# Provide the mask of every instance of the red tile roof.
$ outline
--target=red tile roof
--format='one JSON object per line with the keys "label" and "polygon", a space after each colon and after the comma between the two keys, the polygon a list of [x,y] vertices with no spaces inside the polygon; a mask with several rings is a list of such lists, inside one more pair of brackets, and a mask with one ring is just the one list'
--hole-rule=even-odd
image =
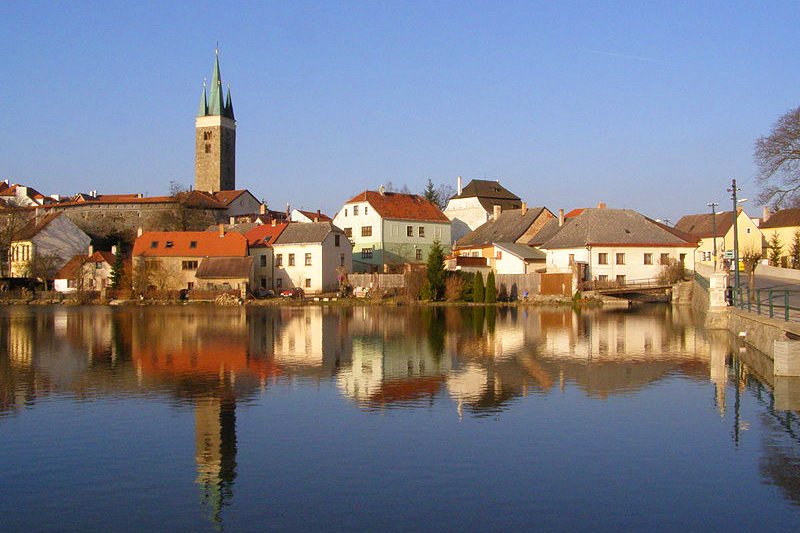
{"label": "red tile roof", "polygon": [[414,220],[444,222],[450,222],[438,207],[419,195],[391,192],[382,193],[375,191],[365,191],[355,196],[345,203],[349,204],[363,202],[368,202],[382,218],[406,220]]}
{"label": "red tile roof", "polygon": [[229,190],[227,191],[218,191],[211,193],[211,196],[217,201],[226,206],[232,202],[244,193],[250,192],[246,190]]}
{"label": "red tile roof", "polygon": [[111,252],[105,251],[96,251],[91,256],[83,255],[77,255],[72,257],[58,272],[55,277],[55,279],[71,279],[76,276],[81,265],[93,262],[104,262],[111,266],[115,263],[115,257]]}
{"label": "red tile roof", "polygon": [[312,221],[319,216],[319,222],[332,221],[332,218],[327,215],[320,212],[314,211],[307,211],[298,209],[297,211]]}
{"label": "red tile roof", "polygon": [[267,224],[260,225],[248,231],[244,234],[250,247],[256,247],[271,246],[277,239],[283,231],[288,226],[287,222],[274,226]]}
{"label": "red tile roof", "polygon": [[146,232],[136,239],[133,250],[133,256],[160,257],[241,257],[247,255],[247,239],[239,233],[227,233],[221,237],[218,232],[195,231],[191,232],[174,231],[176,232]]}
{"label": "red tile roof", "polygon": [[769,216],[769,218],[760,225],[760,229],[765,229],[789,227],[795,227],[800,226],[800,209],[796,208],[789,208],[776,211]]}

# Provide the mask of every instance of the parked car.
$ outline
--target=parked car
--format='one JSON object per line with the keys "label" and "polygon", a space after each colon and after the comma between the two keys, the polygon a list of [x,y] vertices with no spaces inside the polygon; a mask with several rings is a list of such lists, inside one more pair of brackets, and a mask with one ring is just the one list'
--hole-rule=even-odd
{"label": "parked car", "polygon": [[296,287],[292,287],[294,288],[289,288],[281,290],[280,296],[286,298],[304,298],[304,292],[302,288]]}

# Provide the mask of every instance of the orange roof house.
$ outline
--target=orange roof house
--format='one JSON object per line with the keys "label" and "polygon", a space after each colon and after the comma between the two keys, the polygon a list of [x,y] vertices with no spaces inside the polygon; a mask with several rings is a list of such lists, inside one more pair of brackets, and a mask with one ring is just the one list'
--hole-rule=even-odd
{"label": "orange roof house", "polygon": [[205,290],[236,289],[246,293],[252,281],[252,261],[248,261],[244,269],[240,263],[233,264],[229,276],[220,271],[219,264],[215,262],[214,276],[198,277],[198,271],[202,271],[204,261],[219,258],[248,258],[248,241],[241,233],[225,232],[222,226],[218,232],[199,231],[185,232],[144,232],[136,239],[133,249],[134,278],[140,284],[135,289],[140,292],[147,290],[184,290],[201,289]]}

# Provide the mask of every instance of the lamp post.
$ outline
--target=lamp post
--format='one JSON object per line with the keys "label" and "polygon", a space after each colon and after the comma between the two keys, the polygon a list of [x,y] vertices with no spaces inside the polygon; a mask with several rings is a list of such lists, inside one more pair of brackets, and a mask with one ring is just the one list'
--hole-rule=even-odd
{"label": "lamp post", "polygon": [[712,213],[712,223],[713,245],[713,258],[714,270],[716,273],[717,267],[717,245],[716,240],[717,236],[716,227],[716,217],[715,208],[720,205],[716,202],[712,202],[707,204],[711,209]]}
{"label": "lamp post", "polygon": [[734,260],[735,282],[735,294],[739,295],[740,285],[739,260],[738,239],[738,224],[737,226],[738,210],[737,193],[739,189],[736,184],[736,180],[735,177],[732,181],[732,187],[727,191],[732,193],[732,203],[733,205],[732,220],[734,232]]}

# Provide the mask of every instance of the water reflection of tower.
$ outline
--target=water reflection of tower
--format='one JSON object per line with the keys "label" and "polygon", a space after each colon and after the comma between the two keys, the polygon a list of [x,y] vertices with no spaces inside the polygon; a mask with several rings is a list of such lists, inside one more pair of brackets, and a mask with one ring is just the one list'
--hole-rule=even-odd
{"label": "water reflection of tower", "polygon": [[236,475],[236,400],[232,393],[222,397],[210,397],[195,400],[195,457],[198,473],[196,481],[201,486],[203,503],[210,508],[212,522],[221,526],[221,513],[224,506],[229,505],[233,494],[233,486]]}

